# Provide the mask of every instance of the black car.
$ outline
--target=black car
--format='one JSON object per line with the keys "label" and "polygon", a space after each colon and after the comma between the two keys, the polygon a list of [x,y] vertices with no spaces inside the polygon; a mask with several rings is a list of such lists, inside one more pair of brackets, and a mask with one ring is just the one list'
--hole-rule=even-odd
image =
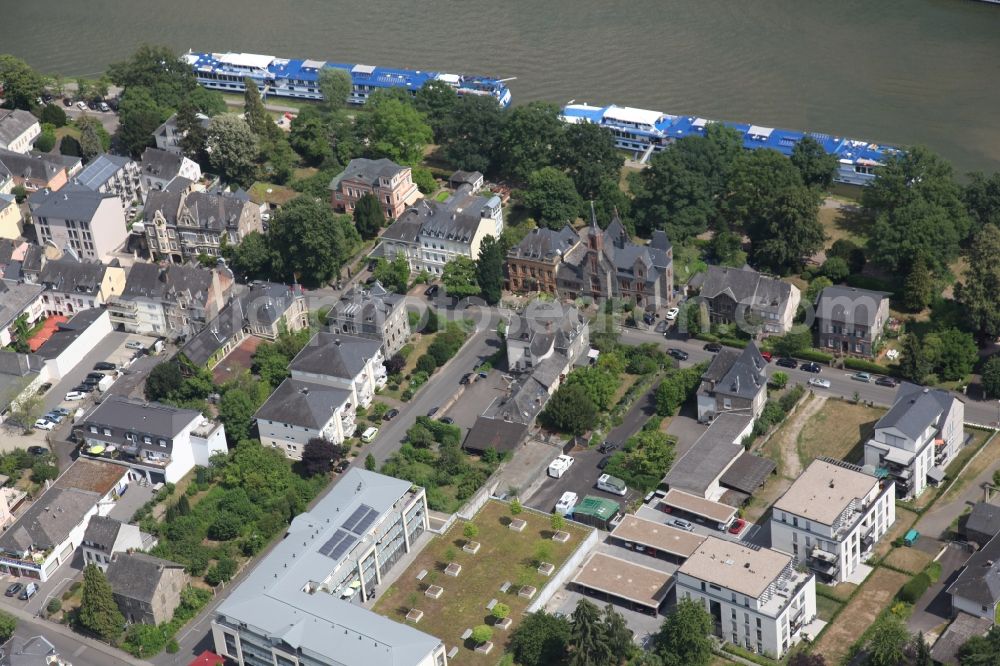
{"label": "black car", "polygon": [[880,386],[884,386],[892,388],[896,387],[897,383],[895,379],[888,377],[884,376],[880,376],[875,379],[875,384]]}
{"label": "black car", "polygon": [[86,377],[81,383],[81,385],[88,386],[92,388],[97,386],[100,380],[90,377]]}
{"label": "black car", "polygon": [[610,455],[605,455],[597,464],[597,469],[602,470],[607,466],[610,461],[611,457]]}
{"label": "black car", "polygon": [[655,315],[651,312],[646,312],[643,316],[643,320],[646,325],[652,325],[655,320]]}
{"label": "black car", "polygon": [[430,409],[427,414],[427,417],[432,417],[439,411],[439,407],[437,406]]}
{"label": "black car", "polygon": [[703,345],[703,350],[713,353],[717,353],[717,352],[721,351],[722,347],[721,343],[710,342]]}
{"label": "black car", "polygon": [[398,409],[393,408],[386,412],[382,419],[385,421],[389,421],[396,417],[399,413]]}
{"label": "black car", "polygon": [[337,463],[333,469],[334,472],[339,474],[344,472],[350,465],[350,460],[346,459],[343,459]]}
{"label": "black car", "polygon": [[467,373],[467,374],[463,376],[460,380],[460,384],[463,385],[469,384],[471,380],[475,375],[475,373]]}
{"label": "black car", "polygon": [[609,441],[606,441],[598,447],[598,452],[603,454],[605,453],[609,453],[617,448],[617,444]]}
{"label": "black car", "polygon": [[440,287],[437,285],[431,285],[425,290],[424,295],[428,297],[435,297],[439,293]]}
{"label": "black car", "polygon": [[99,382],[101,380],[106,376],[104,373],[96,372],[92,372],[87,374],[87,379],[93,379]]}
{"label": "black car", "polygon": [[111,371],[116,370],[116,366],[114,363],[106,362],[99,362],[95,364],[93,369],[96,371]]}
{"label": "black car", "polygon": [[684,361],[689,358],[689,354],[681,349],[675,348],[671,348],[667,350],[667,354],[672,357],[680,361]]}
{"label": "black car", "polygon": [[812,373],[821,373],[821,367],[818,363],[814,362],[806,362],[808,363],[803,363],[800,367],[801,370]]}
{"label": "black car", "polygon": [[97,385],[91,385],[81,384],[74,387],[71,391],[86,393],[92,392]]}
{"label": "black car", "polygon": [[72,107],[73,105],[73,101],[72,99],[67,97],[63,99],[63,103],[65,107]]}
{"label": "black car", "polygon": [[52,388],[52,383],[46,382],[39,386],[37,390],[37,395],[42,395]]}
{"label": "black car", "polygon": [[15,582],[8,587],[5,592],[5,596],[10,597],[14,597],[20,592],[23,587],[24,586],[20,583]]}
{"label": "black car", "polygon": [[775,363],[779,366],[794,369],[798,367],[797,361],[791,358],[787,357],[780,357]]}
{"label": "black car", "polygon": [[442,423],[447,424],[449,425],[454,424],[454,419],[451,417],[445,416],[438,420]]}
{"label": "black car", "polygon": [[369,261],[368,267],[368,271],[372,272],[376,269],[378,265],[378,259],[374,259]]}
{"label": "black car", "polygon": [[47,455],[49,452],[49,450],[43,447],[39,446],[32,446],[27,449],[28,453],[32,455],[37,456]]}

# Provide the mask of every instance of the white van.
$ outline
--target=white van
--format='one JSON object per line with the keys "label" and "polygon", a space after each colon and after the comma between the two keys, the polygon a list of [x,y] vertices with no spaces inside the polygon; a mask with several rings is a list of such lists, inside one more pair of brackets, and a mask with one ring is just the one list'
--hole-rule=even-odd
{"label": "white van", "polygon": [[363,442],[368,443],[372,441],[377,435],[379,431],[377,427],[369,427],[362,433],[361,438]]}
{"label": "white van", "polygon": [[578,495],[571,491],[566,491],[557,502],[554,509],[555,513],[562,515],[566,515],[575,505],[578,499]]}
{"label": "white van", "polygon": [[555,478],[559,478],[572,466],[575,461],[573,457],[566,455],[560,455],[548,466],[548,476]]}
{"label": "white van", "polygon": [[621,496],[623,496],[627,494],[628,489],[624,481],[616,477],[607,474],[603,474],[598,478],[597,485],[597,489]]}

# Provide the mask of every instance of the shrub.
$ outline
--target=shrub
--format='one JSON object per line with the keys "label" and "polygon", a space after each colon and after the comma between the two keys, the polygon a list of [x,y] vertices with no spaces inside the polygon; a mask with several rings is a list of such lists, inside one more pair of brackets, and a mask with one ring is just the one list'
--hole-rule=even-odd
{"label": "shrub", "polygon": [[176,639],[171,638],[169,642],[167,643],[166,648],[166,652],[170,654],[176,654],[179,650],[179,645]]}
{"label": "shrub", "polygon": [[473,522],[468,522],[464,527],[463,531],[463,535],[468,539],[474,539],[478,536],[479,532],[478,528]]}
{"label": "shrub", "polygon": [[62,607],[62,601],[58,598],[52,598],[48,603],[46,607],[47,613],[51,615],[60,611]]}
{"label": "shrub", "polygon": [[813,349],[803,349],[793,353],[792,356],[803,360],[827,364],[831,363],[833,359],[832,355]]}
{"label": "shrub", "polygon": [[898,599],[906,603],[915,604],[927,590],[931,584],[930,576],[926,573],[922,572],[915,576],[902,587],[898,594]]}
{"label": "shrub", "polygon": [[474,642],[478,644],[482,644],[490,641],[493,635],[493,629],[487,625],[479,625],[473,629],[471,637]]}
{"label": "shrub", "polygon": [[514,498],[510,504],[510,510],[511,514],[515,516],[521,513],[523,509],[521,504],[518,498]]}
{"label": "shrub", "polygon": [[430,374],[434,372],[438,366],[438,363],[434,356],[428,354],[424,354],[416,361],[416,368],[418,371]]}
{"label": "shrub", "polygon": [[498,620],[502,620],[506,618],[510,613],[510,608],[508,605],[501,603],[496,603],[491,612],[492,616]]}
{"label": "shrub", "polygon": [[885,375],[892,374],[893,370],[885,366],[872,362],[861,359],[850,357],[844,358],[844,364],[847,369]]}
{"label": "shrub", "polygon": [[776,389],[783,389],[787,385],[789,378],[786,372],[776,371],[769,377],[769,384]]}
{"label": "shrub", "polygon": [[942,567],[940,561],[932,561],[925,569],[924,573],[926,573],[931,583],[936,583],[940,578],[942,571]]}

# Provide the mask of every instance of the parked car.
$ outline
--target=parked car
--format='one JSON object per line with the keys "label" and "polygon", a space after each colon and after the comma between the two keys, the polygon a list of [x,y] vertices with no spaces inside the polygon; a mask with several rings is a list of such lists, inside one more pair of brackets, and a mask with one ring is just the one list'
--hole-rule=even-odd
{"label": "parked car", "polygon": [[870,374],[866,372],[858,372],[852,375],[851,374],[851,379],[865,383],[869,383],[873,380]]}
{"label": "parked car", "polygon": [[687,531],[693,531],[693,524],[686,520],[678,518],[673,518],[668,524],[671,526]]}
{"label": "parked car", "polygon": [[140,341],[135,340],[131,340],[125,343],[125,348],[133,350],[141,350],[145,348],[145,345]]}
{"label": "parked car", "polygon": [[821,378],[811,378],[808,380],[808,384],[815,387],[828,389],[831,387],[831,383],[829,380]]}
{"label": "parked car", "polygon": [[680,361],[684,361],[689,358],[689,354],[681,349],[675,348],[670,348],[666,351],[668,355]]}
{"label": "parked car", "polygon": [[77,401],[81,400],[85,398],[87,394],[84,391],[73,390],[65,394],[65,401]]}
{"label": "parked car", "polygon": [[92,372],[85,375],[89,379],[93,379],[99,381],[103,379],[107,374],[100,372]]}
{"label": "parked car", "polygon": [[454,419],[451,417],[445,416],[438,420],[442,423],[447,424],[449,425],[454,424]]}
{"label": "parked car", "polygon": [[665,315],[665,319],[669,321],[674,321],[678,317],[679,313],[679,308],[673,307],[668,310]]}
{"label": "parked car", "polygon": [[71,107],[73,106],[73,102],[71,98],[63,98],[63,103],[65,107]]}
{"label": "parked car", "polygon": [[713,353],[718,353],[722,348],[722,344],[714,342],[710,342],[703,345],[703,350]]}
{"label": "parked car", "polygon": [[106,113],[111,111],[110,107],[106,102],[102,101],[98,105],[101,112],[105,112]]}
{"label": "parked car", "polygon": [[383,417],[383,421],[389,421],[396,417],[399,413],[398,409],[393,408],[387,411]]}
{"label": "parked car", "polygon": [[93,369],[96,371],[113,371],[117,369],[116,364],[109,362],[99,362],[95,364]]}
{"label": "parked car", "polygon": [[731,525],[728,530],[729,533],[736,535],[740,534],[746,526],[746,522],[744,519],[737,518]]}
{"label": "parked car", "polygon": [[52,422],[45,418],[38,418],[34,423],[34,428],[42,430],[50,431],[54,429],[56,424]]}
{"label": "parked car", "polygon": [[378,433],[379,429],[375,427],[369,427],[361,434],[361,440],[366,443],[368,443],[374,440]]}
{"label": "parked car", "polygon": [[83,111],[87,110],[87,103],[81,100],[76,103],[77,108],[78,108]]}
{"label": "parked car", "polygon": [[43,415],[44,418],[54,423],[59,424],[65,419],[64,415],[58,413],[54,412],[49,412]]}
{"label": "parked car", "polygon": [[611,452],[618,448],[617,444],[610,441],[606,440],[598,448],[598,452],[602,454]]}
{"label": "parked car", "polygon": [[761,356],[763,357],[766,362],[771,362],[771,361],[773,357],[772,353],[768,351],[760,351]]}
{"label": "parked car", "polygon": [[48,382],[46,382],[39,386],[37,390],[37,395],[41,395],[45,394],[48,390],[52,388],[53,384]]}
{"label": "parked car", "polygon": [[646,325],[652,325],[655,320],[655,315],[651,312],[646,312],[643,316],[643,320]]}
{"label": "parked car", "polygon": [[20,593],[18,597],[21,601],[26,601],[36,594],[38,590],[38,585],[32,582],[27,584]]}
{"label": "parked car", "polygon": [[44,447],[38,446],[30,446],[27,450],[30,455],[39,456],[48,454],[49,450]]}
{"label": "parked car", "polygon": [[793,369],[797,368],[798,364],[796,360],[789,357],[781,357],[775,362],[777,366]]}
{"label": "parked car", "polygon": [[609,463],[612,455],[604,455],[597,464],[597,468],[602,471]]}
{"label": "parked car", "polygon": [[69,416],[70,410],[60,407],[52,409],[51,413],[60,415],[64,417]]}
{"label": "parked car", "polygon": [[435,406],[428,411],[427,416],[428,418],[432,417],[438,412],[440,408],[437,406]]}
{"label": "parked car", "polygon": [[806,362],[808,363],[803,363],[800,367],[801,370],[812,373],[821,373],[821,367],[818,363],[814,362]]}
{"label": "parked car", "polygon": [[424,292],[425,297],[435,297],[439,292],[441,288],[437,285],[430,285]]}
{"label": "parked car", "polygon": [[875,379],[875,384],[878,385],[893,388],[897,386],[897,381],[890,377],[884,376],[880,376]]}
{"label": "parked car", "polygon": [[333,471],[338,474],[343,473],[350,465],[350,459],[342,459],[334,466]]}
{"label": "parked car", "polygon": [[22,583],[16,582],[7,587],[5,592],[5,596],[10,597],[14,597],[20,592],[23,587]]}

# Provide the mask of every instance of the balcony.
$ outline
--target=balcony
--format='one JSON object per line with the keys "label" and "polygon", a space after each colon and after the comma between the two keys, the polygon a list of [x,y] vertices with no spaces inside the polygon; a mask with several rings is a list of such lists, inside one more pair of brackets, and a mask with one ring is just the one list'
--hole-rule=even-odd
{"label": "balcony", "polygon": [[79,450],[80,455],[97,460],[102,459],[116,461],[126,464],[159,469],[165,469],[172,461],[171,456],[164,454],[160,454],[153,458],[142,455],[140,448],[135,445],[125,445],[119,446],[97,442],[84,441]]}

